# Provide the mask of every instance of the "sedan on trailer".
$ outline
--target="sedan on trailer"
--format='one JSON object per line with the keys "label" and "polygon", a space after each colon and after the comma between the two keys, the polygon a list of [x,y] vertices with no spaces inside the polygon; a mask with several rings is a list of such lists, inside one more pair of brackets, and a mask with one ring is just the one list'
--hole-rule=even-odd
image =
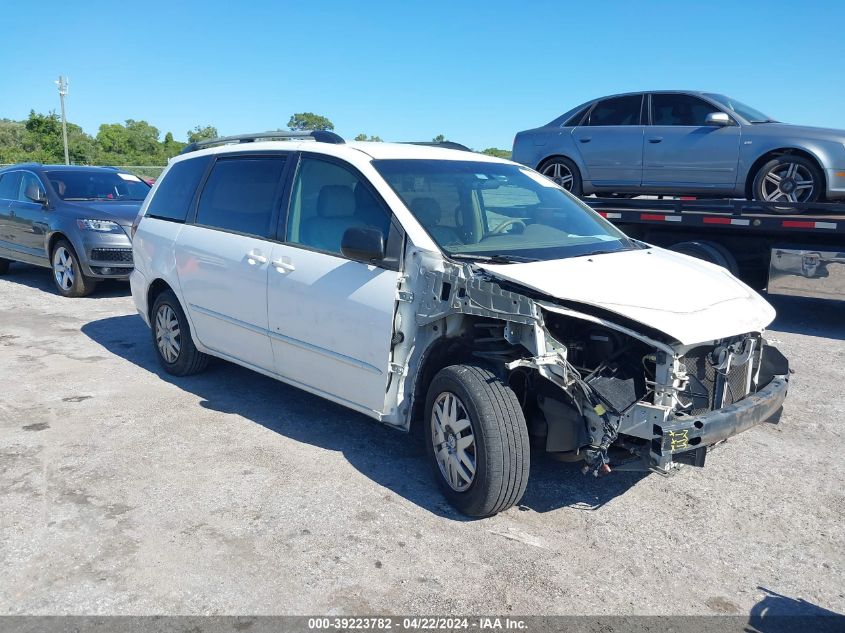
{"label": "sedan on trailer", "polygon": [[134,175],[115,168],[45,165],[30,163],[16,165],[0,170],[0,274],[8,273],[10,261],[19,261],[52,269],[56,290],[65,297],[83,297],[93,292],[99,279],[127,279],[132,270],[133,263],[129,229],[151,187]]}
{"label": "sedan on trailer", "polygon": [[845,131],[787,124],[776,121],[769,116],[730,97],[714,93],[686,91],[657,91],[622,94],[596,99],[578,106],[545,125],[516,134],[512,158],[541,172],[575,195],[651,195],[670,194],[745,198],[758,201],[804,203],[845,198]]}

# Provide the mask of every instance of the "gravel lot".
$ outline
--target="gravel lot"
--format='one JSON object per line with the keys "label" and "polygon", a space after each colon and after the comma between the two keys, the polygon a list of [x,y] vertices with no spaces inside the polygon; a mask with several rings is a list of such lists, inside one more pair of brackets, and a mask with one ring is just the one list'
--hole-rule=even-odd
{"label": "gravel lot", "polygon": [[782,613],[845,612],[845,469],[843,465],[845,398],[845,304],[774,298],[779,315],[768,335],[790,358],[795,372],[781,425],[756,427],[709,454],[706,469],[686,468],[670,478],[617,473],[600,480],[583,477],[576,466],[536,457],[523,505],[488,520],[467,521],[446,505],[436,489],[423,456],[408,437],[344,409],[236,366],[217,361],[204,375],[176,380],[158,370],[148,331],[134,311],[127,284],[106,285],[91,299],[63,299],[52,292],[48,271],[14,264],[8,276],[0,278],[0,573],[0,613],[148,614],[465,613],[564,614],[749,614],[753,609]]}

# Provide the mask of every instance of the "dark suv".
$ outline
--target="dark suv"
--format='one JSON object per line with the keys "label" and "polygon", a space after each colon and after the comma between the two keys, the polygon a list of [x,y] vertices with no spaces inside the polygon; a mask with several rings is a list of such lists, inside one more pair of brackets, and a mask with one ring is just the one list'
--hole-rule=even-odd
{"label": "dark suv", "polygon": [[51,268],[56,286],[60,294],[69,297],[86,296],[94,290],[97,281],[104,278],[127,279],[133,267],[130,233],[131,225],[151,187],[135,175],[110,167],[90,167],[31,164],[16,165],[0,170],[0,275],[8,271],[10,261],[19,261]]}

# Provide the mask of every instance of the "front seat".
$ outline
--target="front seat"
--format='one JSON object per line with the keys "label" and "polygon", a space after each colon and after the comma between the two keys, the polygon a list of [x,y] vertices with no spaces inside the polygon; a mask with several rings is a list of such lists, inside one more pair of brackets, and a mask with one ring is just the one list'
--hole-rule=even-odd
{"label": "front seat", "polygon": [[421,197],[413,200],[410,205],[410,210],[437,243],[443,246],[460,245],[464,243],[457,231],[450,227],[439,225],[442,214],[442,210],[439,203],[433,198],[429,197]]}
{"label": "front seat", "polygon": [[319,249],[336,253],[340,253],[343,234],[349,227],[361,227],[365,226],[364,222],[355,217],[355,197],[351,187],[344,185],[326,185],[320,189],[317,200],[317,216],[304,222],[302,229],[302,243]]}

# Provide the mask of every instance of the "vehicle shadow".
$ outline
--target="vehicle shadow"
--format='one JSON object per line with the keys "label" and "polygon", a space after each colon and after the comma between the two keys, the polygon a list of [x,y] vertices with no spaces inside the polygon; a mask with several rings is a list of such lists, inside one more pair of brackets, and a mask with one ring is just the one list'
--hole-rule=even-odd
{"label": "vehicle shadow", "polygon": [[816,299],[775,295],[769,295],[765,297],[778,312],[775,321],[769,326],[768,331],[784,332],[831,339],[845,340],[845,319],[842,315],[845,311],[845,302],[836,300]]}
{"label": "vehicle shadow", "polygon": [[[15,283],[47,293],[59,296],[53,281],[50,269],[13,261],[7,273],[0,278]],[[104,280],[99,282],[93,294],[83,298],[73,299],[75,301],[118,297],[130,295],[130,287],[127,281],[113,280]]]}
{"label": "vehicle shadow", "polygon": [[795,599],[775,592],[763,587],[757,587],[767,595],[750,610],[746,633],[793,633],[797,631],[812,631],[817,633],[838,632],[845,631],[845,616],[801,599]]}
{"label": "vehicle shadow", "polygon": [[[420,442],[415,437],[386,427],[365,416],[298,389],[233,364],[217,360],[203,374],[181,378],[172,376],[161,370],[153,349],[149,330],[137,314],[100,319],[83,325],[81,331],[108,351],[199,397],[203,408],[220,412],[237,414],[268,429],[299,442],[342,453],[352,466],[378,484],[437,515],[456,521],[469,520],[449,506],[437,489],[429,463]],[[582,475],[577,465],[559,462],[534,454],[528,487],[520,508],[543,512],[568,507],[585,510],[598,508],[628,489],[645,474],[621,472],[599,479]]]}

